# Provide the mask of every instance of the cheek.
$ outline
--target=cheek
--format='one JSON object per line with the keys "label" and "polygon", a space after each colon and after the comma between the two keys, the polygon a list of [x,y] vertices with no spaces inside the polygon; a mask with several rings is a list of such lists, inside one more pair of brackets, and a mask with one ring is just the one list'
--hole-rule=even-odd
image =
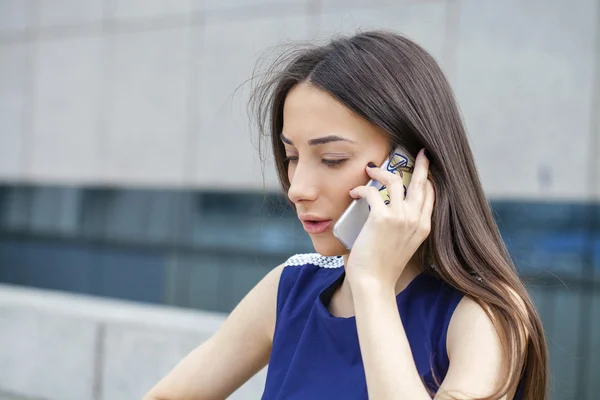
{"label": "cheek", "polygon": [[369,179],[367,174],[360,169],[358,171],[353,169],[344,172],[334,180],[333,180],[331,188],[337,202],[344,205],[344,208],[348,206],[352,200],[349,193],[350,190],[358,186],[363,185],[368,182]]}
{"label": "cheek", "polygon": [[343,182],[347,188],[346,192],[349,196],[348,192],[352,189],[358,186],[365,185],[370,179],[365,169],[366,163],[359,162],[356,166],[355,164],[352,169],[347,172],[344,178]]}

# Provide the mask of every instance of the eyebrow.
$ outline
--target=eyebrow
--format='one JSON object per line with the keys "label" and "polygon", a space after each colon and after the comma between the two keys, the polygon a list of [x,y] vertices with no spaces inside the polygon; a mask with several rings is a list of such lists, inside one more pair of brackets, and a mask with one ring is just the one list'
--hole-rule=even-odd
{"label": "eyebrow", "polygon": [[[334,142],[340,141],[344,141],[352,143],[356,143],[356,142],[348,138],[343,137],[335,135],[328,135],[328,136],[312,139],[308,141],[308,145],[314,146]],[[292,141],[285,137],[283,133],[281,133],[280,138],[285,144],[293,145]]]}

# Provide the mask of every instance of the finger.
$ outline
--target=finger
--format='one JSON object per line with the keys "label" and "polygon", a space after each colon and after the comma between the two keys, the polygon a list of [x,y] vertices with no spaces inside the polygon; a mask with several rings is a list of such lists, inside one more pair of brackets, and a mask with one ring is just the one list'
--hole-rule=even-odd
{"label": "finger", "polygon": [[427,180],[425,186],[425,196],[422,209],[421,210],[421,219],[420,224],[423,228],[429,234],[431,227],[431,222],[433,210],[435,202],[435,190],[433,185],[431,181]]}
{"label": "finger", "polygon": [[366,169],[369,176],[380,183],[385,186],[387,190],[390,197],[390,203],[393,203],[393,199],[400,199],[400,201],[404,200],[404,187],[402,178],[400,170],[398,175],[392,172],[373,166],[371,162]]}
{"label": "finger", "polygon": [[375,187],[369,186],[358,186],[350,191],[350,196],[356,199],[359,198],[364,198],[369,205],[372,211],[383,212],[386,210],[386,206],[378,191]]}
{"label": "finger", "polygon": [[415,163],[415,165],[411,181],[407,190],[406,201],[413,204],[418,205],[418,208],[421,209],[425,193],[426,184],[428,176],[430,162],[425,153],[425,148],[418,153]]}
{"label": "finger", "polygon": [[390,186],[394,182],[402,179],[399,176],[389,171],[383,169],[374,165],[373,163],[369,163],[366,168],[367,173],[372,179],[376,180],[385,186]]}

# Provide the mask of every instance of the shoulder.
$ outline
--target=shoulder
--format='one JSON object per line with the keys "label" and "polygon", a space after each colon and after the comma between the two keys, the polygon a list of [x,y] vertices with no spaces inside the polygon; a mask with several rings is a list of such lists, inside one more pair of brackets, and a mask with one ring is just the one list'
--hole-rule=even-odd
{"label": "shoulder", "polygon": [[[496,328],[495,317],[486,305],[478,302],[472,298],[465,295],[458,305],[450,322],[447,339],[447,350],[450,363],[450,369],[442,387],[446,389],[467,388],[475,392],[488,395],[490,388],[498,387],[503,380],[506,368],[514,368],[515,357],[508,357],[501,338]],[[514,297],[516,307],[521,307],[525,310],[525,304],[514,290],[508,291]],[[523,330],[521,340],[525,340],[526,336]]]}
{"label": "shoulder", "polygon": [[328,276],[343,267],[343,258],[335,256],[323,256],[317,253],[305,253],[301,254],[296,254],[288,258],[282,265],[281,285],[288,286],[299,281],[305,284],[313,281],[317,282],[322,280],[318,278]]}
{"label": "shoulder", "polygon": [[447,344],[449,357],[452,358],[453,350],[459,350],[463,343],[467,343],[473,340],[485,340],[490,345],[494,345],[499,344],[497,333],[491,318],[482,306],[469,296],[463,296],[456,308],[451,318],[448,330]]}
{"label": "shoulder", "polygon": [[308,273],[320,270],[331,270],[343,267],[343,257],[339,257],[323,256],[317,253],[301,253],[290,256],[286,261],[272,269],[263,280],[266,286],[273,287],[277,289],[282,279],[293,279],[302,273]]}
{"label": "shoulder", "polygon": [[[450,321],[448,332],[448,351],[449,357],[453,350],[459,349],[467,346],[472,347],[476,344],[482,346],[500,349],[501,345],[500,339],[494,323],[494,317],[489,308],[470,297],[465,295],[459,303]],[[527,312],[522,298],[520,298],[516,291],[509,289],[509,293],[513,296],[514,303],[525,313]],[[525,339],[526,333],[521,330],[522,339]]]}
{"label": "shoulder", "polygon": [[305,253],[303,254],[296,254],[287,259],[282,265],[282,269],[279,280],[278,301],[278,312],[283,307],[290,297],[300,301],[311,298],[322,290],[323,285],[343,267],[343,258],[334,256],[324,256],[317,253]]}
{"label": "shoulder", "polygon": [[288,258],[283,265],[292,267],[297,266],[309,266],[328,269],[335,268],[339,268],[343,266],[343,260],[342,256],[324,256],[317,253],[302,253],[300,254],[296,254]]}
{"label": "shoulder", "polygon": [[429,320],[439,329],[446,329],[459,303],[464,297],[463,293],[436,276],[423,272],[413,280],[413,281],[407,288],[403,298],[402,306],[406,308],[405,313],[418,314],[420,319],[423,315],[427,315]]}
{"label": "shoulder", "polygon": [[283,264],[282,281],[300,281],[307,283],[313,280],[320,281],[319,278],[328,276],[343,267],[343,258],[340,256],[324,256],[317,253],[306,253],[302,254],[296,254],[287,259]]}
{"label": "shoulder", "polygon": [[505,364],[502,343],[491,318],[483,307],[470,297],[464,295],[452,316],[448,329],[447,340],[447,353],[449,361],[449,368],[439,391],[460,391],[489,396],[491,388],[497,388],[500,381]]}

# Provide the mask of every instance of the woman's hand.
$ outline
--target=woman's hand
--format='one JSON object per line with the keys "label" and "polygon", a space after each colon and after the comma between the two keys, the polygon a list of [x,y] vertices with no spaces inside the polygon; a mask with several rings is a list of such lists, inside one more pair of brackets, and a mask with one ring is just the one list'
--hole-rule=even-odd
{"label": "woman's hand", "polygon": [[354,198],[365,198],[371,208],[368,219],[357,238],[349,255],[346,273],[351,288],[364,284],[375,284],[381,287],[393,289],[406,265],[430,233],[431,219],[435,197],[433,185],[428,179],[429,161],[422,149],[417,156],[412,177],[405,200],[402,177],[376,167],[366,167],[368,175],[387,187],[391,202],[386,206],[378,190],[374,187],[360,186],[351,190],[350,195]]}

